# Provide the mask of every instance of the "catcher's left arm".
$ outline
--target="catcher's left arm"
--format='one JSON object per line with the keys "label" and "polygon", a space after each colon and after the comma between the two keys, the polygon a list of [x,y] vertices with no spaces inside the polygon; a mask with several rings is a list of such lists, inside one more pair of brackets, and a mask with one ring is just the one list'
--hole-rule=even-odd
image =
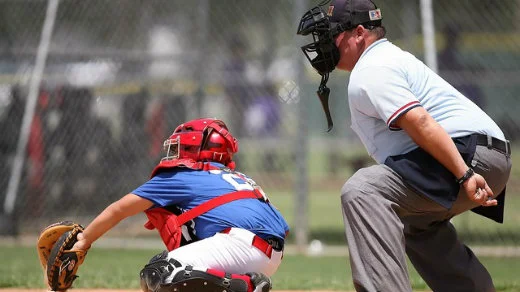
{"label": "catcher's left arm", "polygon": [[69,221],[63,221],[52,224],[43,229],[37,241],[37,249],[40,261],[44,274],[44,279],[50,290],[55,291],[65,291],[71,287],[74,280],[78,277],[76,274],[79,267],[84,261],[87,251],[72,248],[77,241],[78,234],[82,233],[84,228],[79,224]]}

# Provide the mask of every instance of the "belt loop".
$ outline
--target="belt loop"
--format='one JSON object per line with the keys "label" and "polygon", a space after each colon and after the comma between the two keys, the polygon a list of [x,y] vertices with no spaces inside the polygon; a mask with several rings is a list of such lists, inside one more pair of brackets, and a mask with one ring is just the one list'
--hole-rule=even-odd
{"label": "belt loop", "polygon": [[492,149],[493,145],[492,144],[492,137],[489,135],[487,135],[487,147],[488,149]]}
{"label": "belt loop", "polygon": [[510,144],[509,140],[506,140],[505,145],[505,149],[506,155],[510,155]]}

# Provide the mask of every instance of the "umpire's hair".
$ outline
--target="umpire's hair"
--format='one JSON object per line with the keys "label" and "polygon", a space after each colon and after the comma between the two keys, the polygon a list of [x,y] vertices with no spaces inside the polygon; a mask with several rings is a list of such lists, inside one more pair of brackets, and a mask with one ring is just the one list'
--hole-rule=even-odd
{"label": "umpire's hair", "polygon": [[386,35],[386,28],[383,26],[378,26],[380,27],[375,27],[369,30],[371,33],[375,35],[377,40],[384,38]]}

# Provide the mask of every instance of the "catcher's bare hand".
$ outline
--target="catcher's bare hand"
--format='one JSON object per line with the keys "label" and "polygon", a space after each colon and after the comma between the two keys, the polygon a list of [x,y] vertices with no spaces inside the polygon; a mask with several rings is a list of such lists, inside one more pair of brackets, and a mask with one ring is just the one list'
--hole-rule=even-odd
{"label": "catcher's bare hand", "polygon": [[462,184],[465,192],[470,200],[482,206],[495,206],[498,204],[497,200],[493,198],[493,192],[483,177],[476,173],[472,176]]}
{"label": "catcher's bare hand", "polygon": [[79,250],[86,251],[91,248],[91,243],[85,239],[83,233],[79,233],[77,236],[77,241],[72,248],[72,250]]}

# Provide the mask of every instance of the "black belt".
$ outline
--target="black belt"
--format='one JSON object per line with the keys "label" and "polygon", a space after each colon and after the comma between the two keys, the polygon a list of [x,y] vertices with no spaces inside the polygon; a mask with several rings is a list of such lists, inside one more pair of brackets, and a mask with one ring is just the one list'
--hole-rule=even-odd
{"label": "black belt", "polygon": [[279,251],[283,251],[284,247],[284,241],[279,239],[275,237],[271,237],[266,240],[270,245],[271,245],[274,250]]}
{"label": "black belt", "polygon": [[511,153],[511,146],[509,141],[508,140],[504,141],[501,140],[488,135],[477,134],[477,145],[486,146],[490,149],[495,149],[505,154],[510,155]]}

